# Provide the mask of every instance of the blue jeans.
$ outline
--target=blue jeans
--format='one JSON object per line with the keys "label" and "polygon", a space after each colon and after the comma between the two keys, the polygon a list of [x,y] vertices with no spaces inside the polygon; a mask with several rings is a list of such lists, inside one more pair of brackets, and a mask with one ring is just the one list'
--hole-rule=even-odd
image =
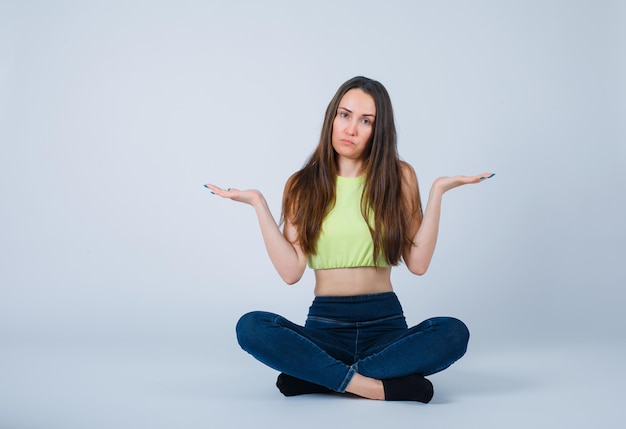
{"label": "blue jeans", "polygon": [[236,328],[238,342],[242,348],[261,362],[272,368],[290,375],[328,388],[337,392],[344,392],[354,373],[377,379],[395,378],[412,374],[429,375],[443,370],[465,354],[469,338],[469,331],[462,321],[448,317],[431,318],[412,328],[407,327],[402,308],[394,292],[343,297],[322,296],[314,298],[304,328],[276,314],[258,311],[248,313],[241,317]]}

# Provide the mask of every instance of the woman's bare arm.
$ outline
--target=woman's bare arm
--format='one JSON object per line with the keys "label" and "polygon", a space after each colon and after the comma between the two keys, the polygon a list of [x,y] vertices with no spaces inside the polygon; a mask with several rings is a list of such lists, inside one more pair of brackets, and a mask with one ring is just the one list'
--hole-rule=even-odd
{"label": "woman's bare arm", "polygon": [[[462,185],[478,183],[493,176],[490,172],[474,176],[464,176],[442,177],[435,180],[431,188],[421,223],[415,213],[409,214],[412,216],[410,233],[413,238],[413,244],[405,249],[403,258],[410,272],[421,276],[427,271],[433,256],[438,236],[442,199],[445,192]],[[417,195],[418,185],[413,169],[407,164],[403,176],[403,190],[411,195]]]}
{"label": "woman's bare arm", "polygon": [[296,241],[297,234],[295,228],[287,221],[285,222],[284,233],[280,231],[279,227],[271,213],[264,197],[259,190],[241,190],[230,188],[226,190],[211,184],[204,185],[218,196],[251,205],[255,210],[268,254],[275,268],[282,279],[288,284],[293,284],[300,280],[306,268],[307,256]]}

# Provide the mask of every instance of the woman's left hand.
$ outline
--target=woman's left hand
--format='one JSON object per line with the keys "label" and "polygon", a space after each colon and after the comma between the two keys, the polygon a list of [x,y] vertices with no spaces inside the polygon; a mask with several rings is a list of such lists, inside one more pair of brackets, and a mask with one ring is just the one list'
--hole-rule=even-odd
{"label": "woman's left hand", "polygon": [[435,180],[433,184],[433,190],[438,189],[442,194],[452,189],[463,185],[470,184],[474,184],[482,182],[494,176],[496,174],[488,172],[479,175],[471,176],[462,176],[462,175],[447,177],[441,177]]}

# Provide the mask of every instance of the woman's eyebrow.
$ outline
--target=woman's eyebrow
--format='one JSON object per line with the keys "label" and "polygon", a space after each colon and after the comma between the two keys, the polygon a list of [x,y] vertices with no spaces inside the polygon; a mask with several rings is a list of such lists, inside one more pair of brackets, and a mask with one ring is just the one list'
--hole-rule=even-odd
{"label": "woman's eyebrow", "polygon": [[[354,113],[351,110],[341,106],[338,108],[346,111],[350,113]],[[363,114],[360,116],[368,116],[375,117],[375,115],[373,114]]]}

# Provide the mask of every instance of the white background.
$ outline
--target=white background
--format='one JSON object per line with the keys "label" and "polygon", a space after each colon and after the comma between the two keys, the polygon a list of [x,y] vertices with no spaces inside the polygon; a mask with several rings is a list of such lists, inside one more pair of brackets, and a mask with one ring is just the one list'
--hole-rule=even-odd
{"label": "white background", "polygon": [[[74,421],[72,403],[83,391],[60,387],[65,381],[82,379],[75,370],[84,352],[102,380],[131,368],[129,356],[106,359],[98,350],[134,350],[140,357],[165,348],[179,359],[195,359],[198,370],[245,373],[272,397],[272,375],[237,348],[233,326],[242,313],[257,309],[275,311],[302,323],[312,296],[312,273],[293,286],[283,285],[267,257],[252,208],[212,196],[202,184],[261,189],[278,218],[284,180],[302,165],[317,143],[324,111],[337,86],[357,74],[377,79],[387,87],[394,103],[400,155],[416,168],[424,202],[433,179],[442,175],[496,172],[488,182],[455,190],[445,196],[438,249],[428,274],[415,278],[402,266],[395,269],[392,278],[410,324],[435,315],[459,316],[473,333],[466,365],[500,362],[501,353],[549,373],[587,353],[593,356],[576,368],[590,375],[602,367],[597,358],[624,354],[624,276],[626,199],[622,183],[626,157],[626,3],[619,1],[344,1],[340,2],[238,1],[26,1],[0,2],[0,351],[5,381],[0,381],[0,421],[9,429],[25,427],[94,427],[98,408],[88,397]],[[551,364],[523,357],[531,350],[566,350]],[[601,412],[609,421],[622,412],[615,407]],[[154,371],[173,377],[180,364]],[[579,407],[576,422],[595,413]],[[516,380],[516,364],[501,370]],[[451,394],[460,388],[452,377],[447,381]],[[314,407],[337,407],[337,398]],[[112,404],[109,416],[126,415]],[[140,400],[127,388],[128,403]],[[41,422],[26,410],[40,409]],[[507,390],[506,378],[492,385]],[[467,395],[479,386],[468,380]],[[105,427],[123,427],[122,418]],[[606,380],[624,379],[623,371]],[[69,365],[65,377],[56,370]],[[479,398],[488,410],[490,398]]]}

